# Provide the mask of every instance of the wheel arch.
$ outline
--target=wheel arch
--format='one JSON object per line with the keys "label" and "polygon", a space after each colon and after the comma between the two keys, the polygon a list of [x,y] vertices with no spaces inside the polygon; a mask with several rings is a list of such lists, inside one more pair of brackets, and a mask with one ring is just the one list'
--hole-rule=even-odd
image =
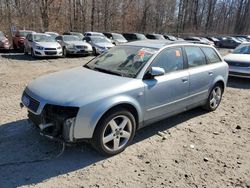
{"label": "wheel arch", "polygon": [[219,85],[222,86],[222,90],[223,94],[226,87],[226,84],[222,76],[220,76],[216,78],[213,83],[210,89],[210,92],[212,90],[215,85]]}

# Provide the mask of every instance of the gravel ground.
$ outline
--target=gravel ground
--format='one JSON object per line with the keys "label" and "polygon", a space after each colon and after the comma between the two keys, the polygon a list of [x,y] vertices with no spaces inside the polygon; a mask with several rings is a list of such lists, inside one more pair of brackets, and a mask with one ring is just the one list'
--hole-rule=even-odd
{"label": "gravel ground", "polygon": [[[57,154],[61,151],[62,145],[48,140],[40,136],[36,131],[32,129],[27,120],[26,110],[19,107],[20,97],[26,84],[38,76],[52,72],[82,65],[93,57],[88,57],[49,59],[34,59],[19,53],[0,53],[0,177],[0,187],[107,187],[195,187],[216,187],[220,188],[227,187],[250,187],[250,86],[250,80],[230,78],[220,107],[214,112],[209,113],[199,108],[181,114],[157,123],[138,131],[133,144],[122,153],[114,157],[106,158],[101,156],[87,144],[80,144],[66,147],[65,151],[60,157],[56,158]],[[228,50],[220,50],[224,55]]]}

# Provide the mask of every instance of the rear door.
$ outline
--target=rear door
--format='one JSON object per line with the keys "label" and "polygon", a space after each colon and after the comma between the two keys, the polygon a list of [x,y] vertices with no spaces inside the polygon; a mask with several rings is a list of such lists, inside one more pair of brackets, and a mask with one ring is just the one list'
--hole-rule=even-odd
{"label": "rear door", "polygon": [[202,102],[207,99],[209,90],[210,84],[213,78],[213,71],[212,71],[210,66],[207,65],[207,60],[205,55],[199,46],[187,46],[185,47],[184,47],[186,54],[188,64],[189,80],[189,96],[188,105],[189,107],[194,106]]}
{"label": "rear door", "polygon": [[164,69],[167,74],[150,79],[144,79],[145,89],[145,113],[144,120],[146,124],[166,117],[186,109],[186,102],[188,94],[189,84],[189,75],[184,62],[183,53],[181,47],[176,47],[172,48],[168,48],[164,50],[156,57],[154,61],[151,65],[151,67],[160,67]]}

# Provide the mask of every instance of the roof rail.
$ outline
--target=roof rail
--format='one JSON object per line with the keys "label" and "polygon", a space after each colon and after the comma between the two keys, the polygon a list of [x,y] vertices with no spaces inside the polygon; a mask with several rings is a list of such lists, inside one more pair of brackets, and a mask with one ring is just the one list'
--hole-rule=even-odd
{"label": "roof rail", "polygon": [[211,45],[205,42],[198,41],[194,41],[190,40],[191,41],[187,40],[189,41],[183,40],[185,41],[180,41],[176,40],[178,41],[172,41],[169,43],[166,44],[170,44],[183,43],[187,43],[198,44],[209,45]]}

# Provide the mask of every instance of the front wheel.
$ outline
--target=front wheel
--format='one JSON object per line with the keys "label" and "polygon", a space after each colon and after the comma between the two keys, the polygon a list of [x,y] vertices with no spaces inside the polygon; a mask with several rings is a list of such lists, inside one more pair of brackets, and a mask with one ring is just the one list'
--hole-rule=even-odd
{"label": "front wheel", "polygon": [[93,137],[93,141],[92,143],[94,147],[95,148],[102,154],[109,156],[117,154],[123,151],[131,142],[132,141],[135,134],[136,126],[135,118],[134,117],[130,112],[125,109],[123,109],[119,110],[113,111],[104,116],[100,121],[97,126]]}
{"label": "front wheel", "polygon": [[213,111],[217,109],[220,103],[222,98],[223,90],[221,85],[215,85],[211,91],[209,95],[208,99],[204,107],[205,109],[209,111]]}
{"label": "front wheel", "polygon": [[66,57],[67,56],[67,52],[66,47],[63,47],[63,57]]}

